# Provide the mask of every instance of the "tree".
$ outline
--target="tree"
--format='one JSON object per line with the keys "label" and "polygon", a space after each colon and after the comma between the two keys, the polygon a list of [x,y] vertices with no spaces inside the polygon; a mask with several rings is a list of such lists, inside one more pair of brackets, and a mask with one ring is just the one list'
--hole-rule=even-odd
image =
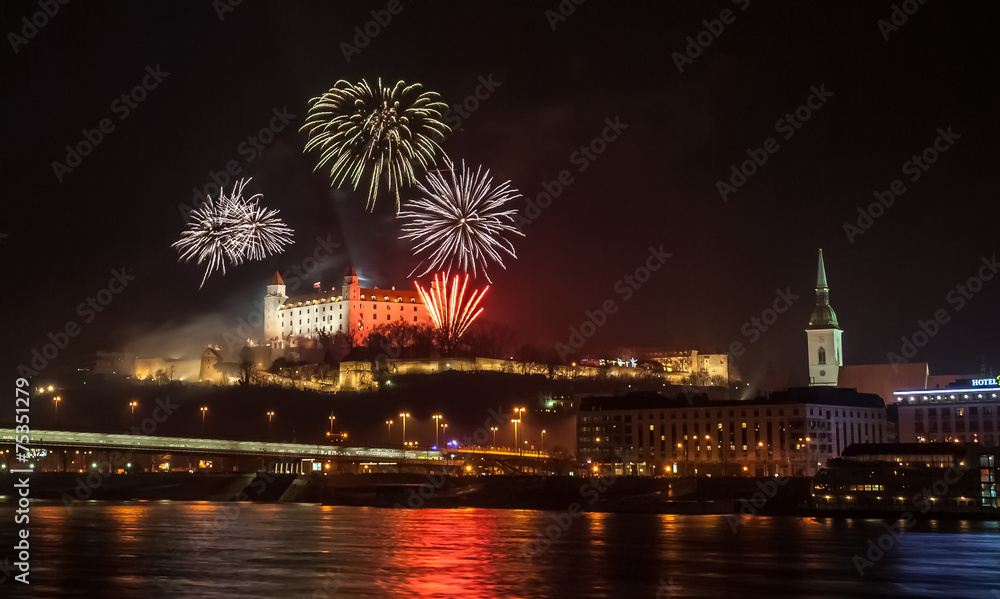
{"label": "tree", "polygon": [[509,327],[500,323],[488,321],[475,321],[462,337],[462,345],[464,350],[476,357],[481,357],[503,359],[509,359],[513,350],[515,338],[514,331]]}

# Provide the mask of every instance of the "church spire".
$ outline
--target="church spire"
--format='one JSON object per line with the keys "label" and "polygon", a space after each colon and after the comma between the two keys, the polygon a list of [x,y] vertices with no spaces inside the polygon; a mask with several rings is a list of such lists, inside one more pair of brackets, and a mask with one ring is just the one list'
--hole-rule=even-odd
{"label": "church spire", "polygon": [[829,288],[828,288],[822,249],[819,249],[816,291],[816,305],[810,318],[809,325],[809,329],[827,329],[829,328],[840,329],[835,312],[829,303]]}

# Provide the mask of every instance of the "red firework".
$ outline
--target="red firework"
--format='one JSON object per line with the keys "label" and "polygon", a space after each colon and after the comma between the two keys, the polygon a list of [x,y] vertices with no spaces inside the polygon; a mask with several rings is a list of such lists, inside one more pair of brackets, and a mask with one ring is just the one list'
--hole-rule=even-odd
{"label": "red firework", "polygon": [[489,285],[478,291],[472,291],[471,296],[465,297],[469,277],[468,273],[459,288],[459,281],[460,275],[455,275],[449,292],[446,273],[438,273],[434,277],[429,289],[425,291],[418,282],[414,281],[417,290],[429,312],[436,328],[442,330],[449,341],[455,341],[464,333],[471,324],[482,312],[483,308],[478,307],[484,295],[489,290]]}

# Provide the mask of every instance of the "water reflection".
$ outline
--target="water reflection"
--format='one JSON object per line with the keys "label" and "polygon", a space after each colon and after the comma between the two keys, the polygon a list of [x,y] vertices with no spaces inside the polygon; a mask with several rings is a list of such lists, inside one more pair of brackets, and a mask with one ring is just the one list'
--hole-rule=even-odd
{"label": "water reflection", "polygon": [[[115,596],[227,597],[248,595],[270,597],[657,597],[819,597],[870,596],[873,588],[886,597],[987,597],[1000,586],[997,559],[1000,554],[1000,524],[993,522],[925,522],[907,529],[861,576],[854,560],[885,532],[883,521],[747,517],[733,523],[721,516],[685,516],[485,510],[405,510],[284,504],[144,502],[83,504],[69,511],[63,505],[35,502],[32,507],[32,597]],[[13,506],[0,504],[0,522],[13,522]]]}

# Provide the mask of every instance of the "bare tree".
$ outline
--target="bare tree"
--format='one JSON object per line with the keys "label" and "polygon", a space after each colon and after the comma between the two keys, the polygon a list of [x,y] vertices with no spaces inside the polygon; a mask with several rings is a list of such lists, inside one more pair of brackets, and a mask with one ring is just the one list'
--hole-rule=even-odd
{"label": "bare tree", "polygon": [[493,321],[477,321],[471,325],[462,338],[464,349],[474,356],[491,358],[508,359],[512,354],[516,337],[513,330],[506,325]]}

